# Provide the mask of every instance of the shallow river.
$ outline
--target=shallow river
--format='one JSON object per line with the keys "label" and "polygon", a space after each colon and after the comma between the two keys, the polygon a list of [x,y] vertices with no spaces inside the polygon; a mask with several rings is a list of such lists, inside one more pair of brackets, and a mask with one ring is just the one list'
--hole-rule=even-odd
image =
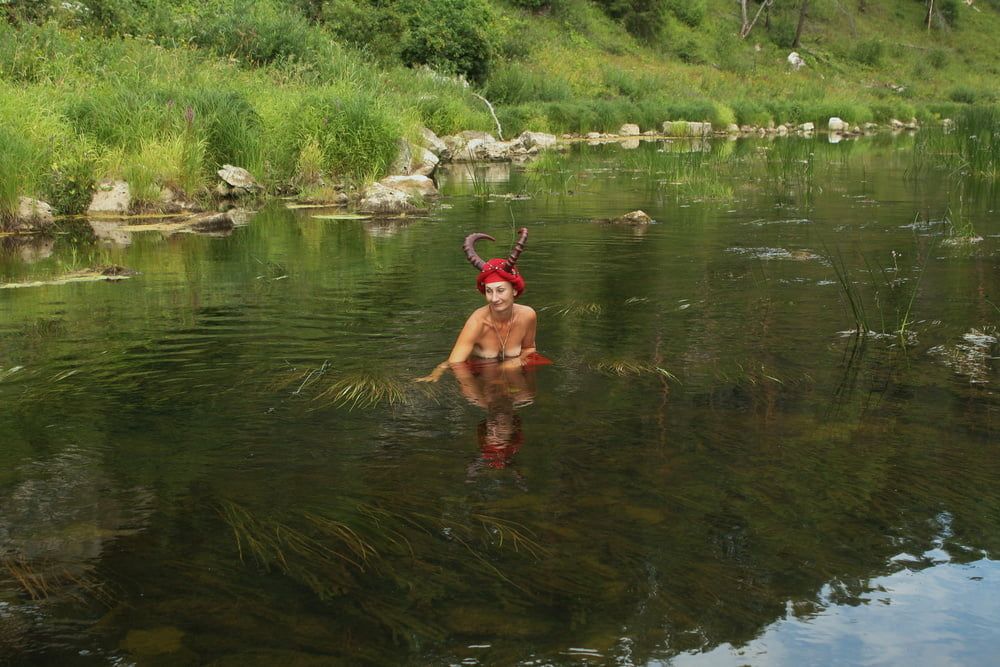
{"label": "shallow river", "polygon": [[[832,145],[825,139],[579,147],[526,168],[452,169],[438,176],[443,196],[427,217],[385,221],[316,219],[322,211],[270,207],[227,236],[123,232],[79,224],[51,241],[0,240],[0,282],[46,281],[89,266],[117,264],[140,272],[127,280],[0,289],[0,663],[48,665],[516,665],[893,665],[994,665],[1000,645],[1000,349],[1000,203],[991,188],[914,166],[913,138],[884,136]],[[433,386],[411,382],[445,357],[465,318],[482,301],[459,245],[470,231],[491,232],[500,242],[479,244],[485,256],[504,254],[522,224],[531,230],[520,264],[528,284],[521,301],[539,312],[539,350],[555,363],[521,374],[482,373],[461,387],[450,374]],[[638,208],[656,221],[639,227],[602,222]]]}

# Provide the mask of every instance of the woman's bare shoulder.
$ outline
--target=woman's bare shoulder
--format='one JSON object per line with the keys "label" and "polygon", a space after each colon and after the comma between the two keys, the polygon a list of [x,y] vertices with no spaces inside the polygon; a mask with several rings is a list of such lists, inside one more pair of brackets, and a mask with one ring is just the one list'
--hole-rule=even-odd
{"label": "woman's bare shoulder", "polygon": [[532,319],[536,319],[537,315],[534,309],[529,306],[520,304],[516,304],[517,312],[527,317]]}

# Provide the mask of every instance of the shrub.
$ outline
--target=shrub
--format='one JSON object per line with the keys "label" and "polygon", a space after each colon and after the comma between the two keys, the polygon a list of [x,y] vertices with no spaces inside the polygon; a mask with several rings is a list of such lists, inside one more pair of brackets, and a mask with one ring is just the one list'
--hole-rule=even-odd
{"label": "shrub", "polygon": [[71,156],[59,161],[54,165],[43,186],[42,190],[45,200],[52,206],[56,213],[64,215],[76,215],[85,212],[90,203],[95,187],[95,162],[92,154],[86,153],[78,156]]}
{"label": "shrub", "polygon": [[228,0],[218,3],[204,3],[194,20],[185,21],[181,37],[189,37],[193,43],[225,56],[235,56],[251,65],[260,65],[290,58],[308,62],[321,59],[325,51],[322,45],[324,40],[321,31],[310,26],[305,17],[280,5],[274,0]]}
{"label": "shrub", "polygon": [[706,60],[702,48],[702,44],[698,39],[693,36],[685,36],[677,40],[674,44],[672,48],[673,53],[683,62],[690,64],[703,64]]}
{"label": "shrub", "polygon": [[736,122],[741,125],[746,125],[765,126],[772,120],[769,111],[759,102],[742,99],[729,102],[735,114]]}
{"label": "shrub", "polygon": [[519,63],[510,63],[496,70],[485,84],[483,94],[494,103],[515,105],[533,101],[556,101],[569,99],[574,96],[570,84],[555,73],[539,73]]}
{"label": "shrub", "polygon": [[705,0],[666,0],[665,4],[672,14],[677,17],[680,21],[691,27],[697,27],[701,25],[705,17],[707,9]]}
{"label": "shrub", "polygon": [[512,4],[514,5],[530,11],[537,11],[550,8],[552,4],[552,0],[511,0]]}
{"label": "shrub", "polygon": [[[295,136],[301,137],[300,142],[313,137],[319,145],[323,155],[323,166],[326,173],[348,176],[360,179],[372,178],[384,174],[396,157],[398,149],[398,140],[403,134],[397,115],[388,109],[384,101],[357,90],[350,90],[346,89],[329,89],[307,94],[291,120]],[[293,160],[297,160],[302,143],[294,147]],[[293,163],[286,174],[294,169]]]}
{"label": "shrub", "polygon": [[851,54],[851,58],[857,62],[869,66],[876,67],[881,64],[883,56],[883,45],[881,41],[876,39],[858,42],[852,50]]}
{"label": "shrub", "polygon": [[948,54],[942,49],[933,49],[928,56],[927,62],[934,68],[940,70],[947,66],[948,62]]}
{"label": "shrub", "polygon": [[937,10],[949,26],[954,27],[958,26],[959,16],[959,5],[958,0],[940,0],[936,5]]}
{"label": "shrub", "polygon": [[480,83],[486,80],[492,64],[495,32],[494,18],[490,8],[483,0],[404,0],[402,12],[407,16],[408,28],[401,46],[401,57],[404,63],[411,66],[425,64],[439,71],[465,76],[471,81]]}
{"label": "shrub", "polygon": [[960,86],[953,89],[949,94],[949,99],[954,102],[964,104],[973,104],[977,102],[979,98],[979,92],[967,86]]}
{"label": "shrub", "polygon": [[321,20],[336,38],[341,42],[366,51],[388,62],[399,62],[400,46],[406,27],[406,21],[393,4],[376,4],[351,0],[328,0],[322,4]]}

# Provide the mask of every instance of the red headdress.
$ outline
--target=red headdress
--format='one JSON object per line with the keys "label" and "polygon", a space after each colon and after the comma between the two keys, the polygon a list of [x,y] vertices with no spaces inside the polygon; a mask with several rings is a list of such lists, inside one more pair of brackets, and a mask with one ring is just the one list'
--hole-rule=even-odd
{"label": "red headdress", "polygon": [[493,237],[483,233],[473,233],[466,237],[463,248],[469,261],[480,272],[477,278],[477,288],[481,293],[485,293],[485,285],[491,282],[505,281],[511,283],[515,291],[515,296],[519,296],[525,291],[525,281],[517,270],[515,265],[524,247],[529,231],[523,227],[518,230],[519,238],[507,259],[495,258],[485,262],[475,250],[474,246],[477,241],[483,239],[495,241]]}

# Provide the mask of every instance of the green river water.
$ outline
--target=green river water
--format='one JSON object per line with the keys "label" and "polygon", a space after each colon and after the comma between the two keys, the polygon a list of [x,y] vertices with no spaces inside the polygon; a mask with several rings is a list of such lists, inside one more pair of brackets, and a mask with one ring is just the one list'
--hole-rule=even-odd
{"label": "green river water", "polygon": [[[20,665],[991,665],[1000,649],[1000,364],[1000,203],[994,188],[917,166],[913,137],[887,135],[830,145],[827,139],[587,146],[524,167],[450,168],[437,176],[443,196],[426,217],[387,221],[318,219],[316,211],[270,206],[226,236],[123,232],[79,222],[51,240],[0,239],[0,282],[47,280],[86,267],[116,264],[139,272],[128,280],[0,289],[0,663]],[[528,282],[523,301],[539,312],[538,350],[555,362],[522,375],[484,372],[463,388],[450,373],[434,386],[412,383],[444,358],[467,315],[482,302],[459,244],[473,230],[499,238],[478,247],[487,257],[505,253],[521,225],[531,232],[520,266]],[[656,222],[641,228],[600,222],[637,208]],[[851,300],[870,333],[857,336]]]}

